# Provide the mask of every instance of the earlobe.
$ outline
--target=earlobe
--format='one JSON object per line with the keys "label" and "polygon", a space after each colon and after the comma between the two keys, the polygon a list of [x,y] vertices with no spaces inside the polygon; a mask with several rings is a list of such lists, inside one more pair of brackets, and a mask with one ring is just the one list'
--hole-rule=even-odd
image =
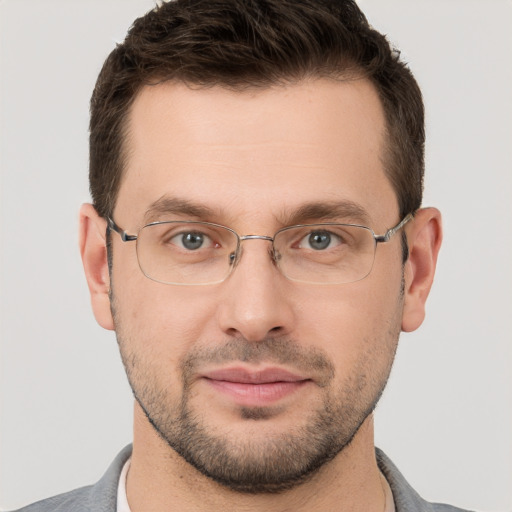
{"label": "earlobe", "polygon": [[409,248],[409,257],[405,265],[404,278],[405,282],[404,291],[404,306],[402,320],[402,330],[408,332],[416,330],[424,320],[425,314],[425,304],[431,288],[435,272],[436,264],[442,238],[441,214],[436,208],[423,208],[416,213],[413,221],[407,229],[407,237]]}
{"label": "earlobe", "polygon": [[79,221],[79,246],[90,295],[92,308],[97,322],[106,329],[113,330],[114,326],[111,312],[109,295],[110,287],[110,280],[105,237],[106,231],[106,221],[98,215],[92,204],[83,204],[80,210]]}

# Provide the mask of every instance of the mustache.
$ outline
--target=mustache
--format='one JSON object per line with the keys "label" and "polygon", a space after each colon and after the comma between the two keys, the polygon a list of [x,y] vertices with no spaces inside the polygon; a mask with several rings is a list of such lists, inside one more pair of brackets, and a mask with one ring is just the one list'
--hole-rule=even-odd
{"label": "mustache", "polygon": [[290,367],[297,370],[301,373],[315,376],[318,384],[325,387],[334,377],[335,373],[334,365],[326,354],[316,347],[305,347],[286,337],[275,338],[267,337],[257,342],[249,341],[244,338],[240,337],[229,340],[221,345],[216,343],[206,346],[198,347],[183,358],[180,365],[185,382],[207,364],[223,365],[240,362],[251,364],[268,363]]}

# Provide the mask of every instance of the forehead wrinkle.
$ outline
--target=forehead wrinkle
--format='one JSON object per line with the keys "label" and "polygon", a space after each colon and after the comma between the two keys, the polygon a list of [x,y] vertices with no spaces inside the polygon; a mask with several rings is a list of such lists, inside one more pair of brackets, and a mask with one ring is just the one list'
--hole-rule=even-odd
{"label": "forehead wrinkle", "polygon": [[281,223],[284,225],[293,225],[315,221],[330,221],[334,222],[338,221],[359,223],[365,225],[369,224],[370,218],[368,212],[363,206],[350,200],[342,200],[338,201],[328,201],[308,202],[291,211],[284,210],[281,214]]}

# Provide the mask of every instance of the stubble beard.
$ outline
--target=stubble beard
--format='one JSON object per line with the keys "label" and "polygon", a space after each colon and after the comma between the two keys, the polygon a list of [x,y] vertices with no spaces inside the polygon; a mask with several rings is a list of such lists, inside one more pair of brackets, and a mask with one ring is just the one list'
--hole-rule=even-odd
{"label": "stubble beard", "polygon": [[[234,491],[247,494],[280,493],[304,483],[349,445],[362,424],[375,408],[386,384],[394,357],[394,351],[388,346],[396,346],[399,330],[386,333],[387,361],[374,373],[369,368],[382,354],[367,354],[360,360],[359,367],[353,369],[353,377],[345,379],[336,389],[334,385],[335,369],[327,356],[317,349],[300,347],[291,340],[284,338],[269,338],[257,343],[235,338],[220,346],[199,349],[183,358],[179,367],[182,383],[182,398],[173,402],[142,357],[129,352],[127,347],[132,346],[116,317],[116,332],[123,361],[134,396],[157,433],[171,448],[205,476]],[[308,417],[303,424],[279,433],[256,438],[216,431],[194,406],[191,387],[195,371],[206,363],[228,363],[239,360],[248,363],[268,362],[287,365],[306,372],[310,370],[321,376],[322,399],[315,409],[303,411]],[[264,407],[240,407],[240,418],[252,423],[252,431],[256,421],[264,432],[266,421],[272,421],[273,409]]]}

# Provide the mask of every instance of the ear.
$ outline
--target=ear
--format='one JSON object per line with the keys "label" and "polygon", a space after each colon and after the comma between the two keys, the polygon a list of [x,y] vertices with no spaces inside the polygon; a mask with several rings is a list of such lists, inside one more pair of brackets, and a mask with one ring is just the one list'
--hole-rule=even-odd
{"label": "ear", "polygon": [[106,243],[106,230],[107,224],[105,219],[101,218],[91,204],[83,204],[80,210],[79,221],[79,247],[90,294],[92,307],[97,322],[105,329],[114,330],[114,324],[111,312],[109,295],[110,287],[110,279],[108,267]]}
{"label": "ear", "polygon": [[441,214],[436,208],[423,208],[416,213],[413,220],[407,228],[406,232],[409,249],[409,257],[405,265],[405,274],[404,305],[402,321],[402,330],[408,332],[416,330],[423,322],[425,315],[425,304],[431,288],[435,272],[436,264],[442,238]]}

